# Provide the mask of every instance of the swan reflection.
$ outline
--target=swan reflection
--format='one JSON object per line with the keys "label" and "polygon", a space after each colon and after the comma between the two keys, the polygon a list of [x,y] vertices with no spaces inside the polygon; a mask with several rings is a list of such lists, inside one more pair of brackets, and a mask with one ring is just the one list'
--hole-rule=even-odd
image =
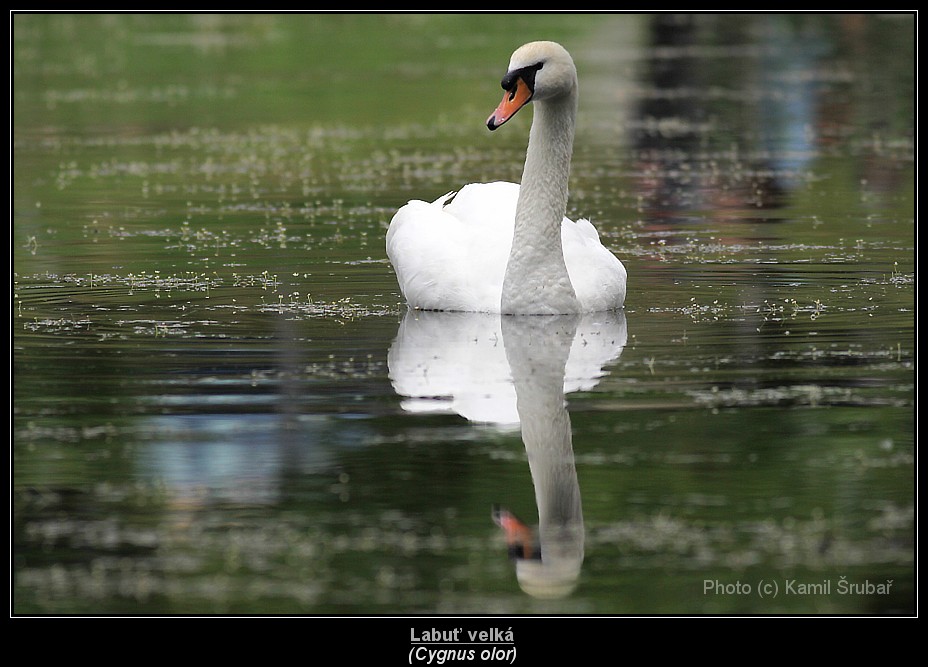
{"label": "swan reflection", "polygon": [[566,596],[575,588],[584,556],[584,536],[581,500],[573,453],[571,425],[565,394],[593,388],[604,374],[603,367],[620,356],[627,339],[625,312],[539,317],[465,313],[428,312],[408,310],[388,355],[390,378],[405,410],[421,413],[454,412],[473,422],[520,429],[534,486],[539,523],[535,533],[506,509],[494,507],[493,518],[506,532],[510,553],[515,558],[518,583],[530,595],[549,598]]}

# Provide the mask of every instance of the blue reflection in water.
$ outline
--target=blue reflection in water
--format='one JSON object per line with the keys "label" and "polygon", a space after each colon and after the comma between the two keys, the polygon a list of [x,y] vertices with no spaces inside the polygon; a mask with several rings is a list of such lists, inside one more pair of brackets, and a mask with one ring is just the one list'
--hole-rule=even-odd
{"label": "blue reflection in water", "polygon": [[822,34],[812,31],[806,32],[787,24],[786,20],[774,20],[762,32],[760,67],[764,77],[763,83],[768,93],[759,105],[759,128],[763,133],[766,160],[780,186],[791,190],[802,184],[804,170],[816,155],[816,126],[819,111],[816,107],[820,83],[819,63],[829,47]]}
{"label": "blue reflection in water", "polygon": [[[137,456],[137,465],[141,475],[162,485],[175,502],[205,500],[250,504],[273,504],[281,499],[283,479],[287,476],[328,473],[339,466],[338,453],[371,441],[370,431],[361,421],[321,414],[307,415],[244,412],[154,416],[145,419],[145,428],[153,438]],[[281,400],[279,395],[271,395],[276,404]]]}

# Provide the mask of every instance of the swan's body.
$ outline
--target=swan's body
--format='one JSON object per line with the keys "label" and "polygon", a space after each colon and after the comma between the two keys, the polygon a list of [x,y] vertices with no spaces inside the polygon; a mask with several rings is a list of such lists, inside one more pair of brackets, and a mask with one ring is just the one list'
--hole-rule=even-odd
{"label": "swan's body", "polygon": [[532,42],[515,51],[502,84],[507,93],[486,125],[495,130],[530,100],[536,105],[521,185],[507,183],[470,184],[431,203],[413,200],[396,212],[387,234],[387,252],[408,305],[417,309],[485,312],[511,314],[562,314],[611,310],[623,307],[626,288],[626,270],[620,261],[603,246],[594,227],[586,220],[570,221],[565,216],[577,101],[577,78],[574,63],[565,49],[552,42]]}

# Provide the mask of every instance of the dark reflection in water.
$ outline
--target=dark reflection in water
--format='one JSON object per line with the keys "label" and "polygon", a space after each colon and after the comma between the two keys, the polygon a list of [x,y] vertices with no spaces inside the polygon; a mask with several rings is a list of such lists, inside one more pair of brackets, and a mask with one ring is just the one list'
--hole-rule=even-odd
{"label": "dark reflection in water", "polygon": [[[646,92],[638,106],[639,123],[633,134],[643,205],[658,228],[707,212],[715,219],[732,219],[741,222],[778,220],[770,211],[784,206],[788,191],[802,184],[807,175],[805,167],[812,156],[813,90],[807,75],[821,46],[772,21],[759,39],[748,39],[742,23],[730,24],[719,18],[719,26],[706,26],[705,16],[663,14],[651,17],[649,55],[642,76]],[[739,127],[745,116],[757,117],[758,125],[746,134]],[[719,32],[714,43],[706,43],[703,32],[714,27]]]}
{"label": "dark reflection in water", "polygon": [[475,313],[444,313],[407,311],[389,355],[390,375],[396,391],[406,398],[403,406],[414,413],[451,410],[473,421],[520,428],[533,483],[538,515],[536,534],[505,508],[494,508],[493,518],[505,531],[520,586],[530,595],[544,599],[567,596],[576,586],[584,556],[584,532],[581,497],[574,459],[571,425],[565,393],[594,387],[605,372],[603,367],[619,358],[627,340],[626,316],[624,312],[555,317],[512,317]]}
{"label": "dark reflection in water", "polygon": [[[636,121],[629,124],[641,205],[654,232],[703,216],[735,223],[784,221],[795,196],[821,178],[812,164],[855,136],[860,149],[860,191],[848,192],[849,197],[887,192],[905,185],[899,165],[890,159],[880,136],[900,130],[911,136],[912,127],[899,127],[899,120],[912,117],[892,99],[884,108],[872,103],[876,98],[851,94],[850,89],[882,85],[879,80],[898,76],[891,63],[885,75],[876,75],[857,65],[857,59],[878,57],[871,52],[875,26],[853,15],[836,20],[800,21],[788,16],[739,17],[661,14],[649,18],[649,48],[639,77],[643,91],[636,109]],[[833,61],[836,52],[848,52],[848,65],[836,66]]]}

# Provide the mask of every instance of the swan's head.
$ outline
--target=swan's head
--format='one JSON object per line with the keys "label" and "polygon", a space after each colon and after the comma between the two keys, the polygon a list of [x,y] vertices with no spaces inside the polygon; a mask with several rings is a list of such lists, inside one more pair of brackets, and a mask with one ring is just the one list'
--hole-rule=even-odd
{"label": "swan's head", "polygon": [[487,121],[488,129],[494,130],[510,119],[517,111],[531,101],[540,101],[570,94],[576,91],[577,83],[577,75],[575,65],[567,50],[557,43],[548,41],[538,41],[523,45],[512,54],[508,70],[501,82],[501,86],[506,92],[500,104]]}

